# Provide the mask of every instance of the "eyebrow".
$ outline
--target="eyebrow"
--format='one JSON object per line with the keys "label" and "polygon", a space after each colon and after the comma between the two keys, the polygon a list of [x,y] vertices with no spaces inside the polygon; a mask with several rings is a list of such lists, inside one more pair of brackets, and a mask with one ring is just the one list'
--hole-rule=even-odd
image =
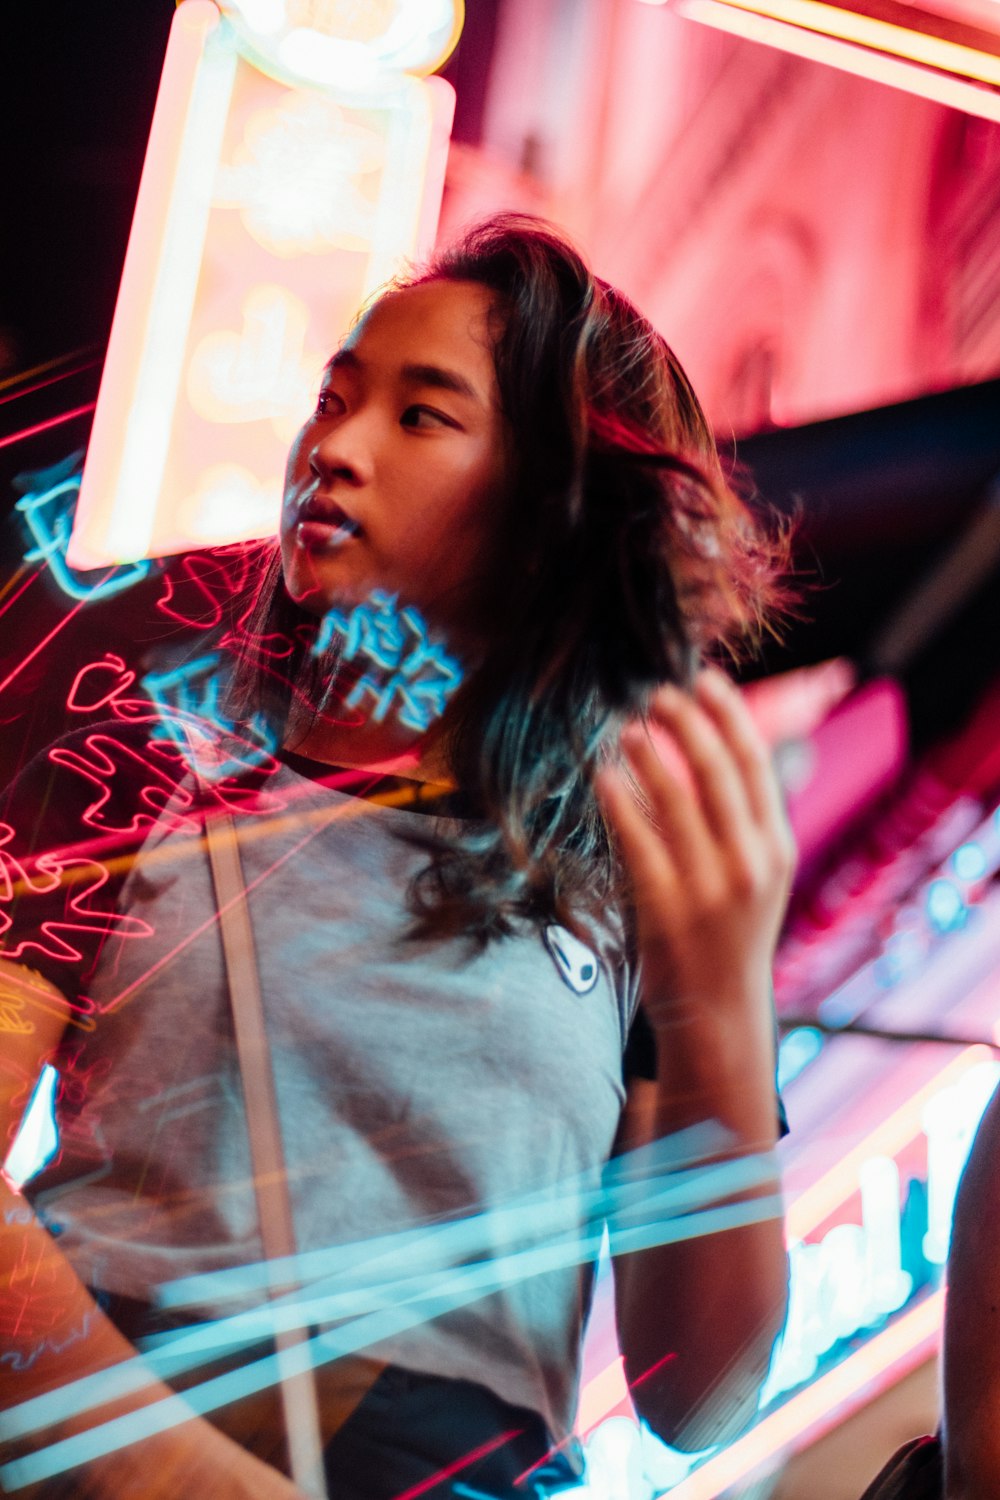
{"label": "eyebrow", "polygon": [[[448,391],[473,401],[480,406],[484,405],[482,396],[468,379],[454,370],[431,364],[416,363],[403,365],[400,372],[403,381],[412,385],[422,385]],[[360,372],[364,370],[364,363],[352,349],[341,349],[328,361],[326,372],[331,373],[340,368]]]}

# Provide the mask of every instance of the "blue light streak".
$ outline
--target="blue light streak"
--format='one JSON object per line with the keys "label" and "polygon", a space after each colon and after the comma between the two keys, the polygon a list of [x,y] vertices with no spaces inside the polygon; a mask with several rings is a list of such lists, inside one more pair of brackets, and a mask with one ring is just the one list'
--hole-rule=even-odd
{"label": "blue light streak", "polygon": [[66,558],[82,476],[81,451],[51,468],[20,476],[13,482],[23,492],[15,507],[22,515],[35,545],[25,553],[24,562],[42,561],[47,564],[52,575],[62,592],[75,601],[91,602],[122,592],[148,575],[152,565],[148,559],[117,567],[98,584],[88,583],[68,566]]}
{"label": "blue light streak", "polygon": [[[263,764],[270,759],[277,744],[277,737],[263,715],[258,713],[246,724],[237,725],[222,713],[220,706],[221,686],[220,676],[221,658],[219,652],[209,652],[178,667],[165,671],[145,674],[140,684],[160,711],[160,721],[152,738],[173,743],[186,759],[196,759],[198,772],[208,780],[217,781],[252,766]],[[236,736],[239,741],[239,755],[219,760],[197,755],[197,740],[207,729],[213,748],[221,736]],[[196,730],[194,745],[190,731]]]}
{"label": "blue light streak", "polygon": [[370,715],[375,722],[382,722],[398,699],[400,723],[422,733],[443,713],[448,699],[459,685],[462,677],[460,665],[441,645],[430,640],[422,616],[414,606],[398,608],[396,595],[373,589],[366,603],[356,606],[348,616],[333,608],[325,615],[312,653],[318,655],[327,650],[336,637],[342,637],[342,658],[348,662],[360,658],[378,669],[375,673],[365,673],[346,700],[348,708],[356,708],[369,696],[375,700]]}
{"label": "blue light streak", "polygon": [[[709,1206],[747,1189],[775,1183],[775,1163],[771,1153],[677,1171],[676,1154],[647,1147],[611,1164],[604,1186],[581,1192],[578,1184],[543,1205],[539,1193],[518,1205],[429,1229],[424,1237],[452,1257],[464,1251],[473,1225],[480,1245],[494,1241],[501,1226],[507,1239],[516,1228],[531,1234],[532,1244],[470,1264],[442,1265],[387,1281],[330,1290],[322,1283],[236,1315],[150,1340],[147,1354],[23,1403],[0,1417],[0,1437],[19,1437],[121,1396],[139,1392],[160,1376],[168,1378],[223,1353],[251,1346],[280,1329],[304,1328],[336,1318],[348,1320],[339,1327],[316,1335],[279,1357],[272,1353],[184,1393],[184,1398],[169,1397],[0,1467],[0,1481],[11,1490],[61,1472],[252,1393],[270,1387],[282,1377],[348,1355],[474,1301],[516,1281],[598,1258],[607,1214],[613,1254],[622,1254],[776,1217],[783,1211],[778,1192],[743,1203]],[[591,1223],[583,1233],[563,1227],[566,1209],[589,1211]],[[538,1214],[544,1205],[551,1215],[547,1235],[538,1236]],[[259,1267],[270,1282],[278,1267]],[[408,1263],[415,1236],[405,1236]],[[665,1153],[671,1161],[665,1172],[661,1166]]]}

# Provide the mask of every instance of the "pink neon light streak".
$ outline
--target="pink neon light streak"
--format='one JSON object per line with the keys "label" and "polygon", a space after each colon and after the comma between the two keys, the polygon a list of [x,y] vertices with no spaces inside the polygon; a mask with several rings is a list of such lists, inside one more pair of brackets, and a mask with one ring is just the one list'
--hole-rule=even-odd
{"label": "pink neon light streak", "polygon": [[[11,391],[5,395],[0,395],[0,406],[51,386],[79,374],[100,364],[100,360],[95,358],[51,376],[46,379],[37,381],[33,384]],[[1,391],[4,383],[0,383]]]}
{"label": "pink neon light streak", "polygon": [[[44,566],[40,566],[27,576],[16,591],[0,607],[0,616],[6,613],[16,601],[39,576],[44,570]],[[16,580],[16,574],[8,583],[6,587],[10,588]],[[1,600],[5,591],[0,591]]]}
{"label": "pink neon light streak", "polygon": [[69,421],[94,411],[97,403],[91,402],[19,431],[0,440],[0,448],[10,446],[17,442],[22,441]]}
{"label": "pink neon light streak", "polygon": [[523,1429],[512,1429],[470,1451],[457,1460],[415,1485],[396,1495],[393,1500],[415,1500],[434,1486],[458,1474],[472,1463],[496,1450],[509,1441],[518,1436]]}
{"label": "pink neon light streak", "polygon": [[[21,672],[62,630],[89,600],[83,598],[57,622],[57,624],[42,639],[0,683],[1,694]],[[99,581],[104,582],[115,569],[108,569]]]}

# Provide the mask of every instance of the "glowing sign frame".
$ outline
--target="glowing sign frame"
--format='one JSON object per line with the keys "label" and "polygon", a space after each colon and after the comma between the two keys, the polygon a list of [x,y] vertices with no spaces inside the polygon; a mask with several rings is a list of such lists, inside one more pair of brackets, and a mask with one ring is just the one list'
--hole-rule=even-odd
{"label": "glowing sign frame", "polygon": [[[294,88],[265,75],[242,55],[238,35],[211,0],[184,0],[173,18],[67,560],[82,570],[274,534],[287,444],[306,414],[324,363],[363,302],[407,260],[427,253],[435,232],[455,95],[446,81],[387,72],[363,99],[318,88]],[[282,213],[296,221],[282,230]]]}

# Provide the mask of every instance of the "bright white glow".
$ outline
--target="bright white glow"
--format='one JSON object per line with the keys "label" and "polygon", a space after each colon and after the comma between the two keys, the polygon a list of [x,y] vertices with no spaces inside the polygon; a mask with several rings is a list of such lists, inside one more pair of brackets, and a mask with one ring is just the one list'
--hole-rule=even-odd
{"label": "bright white glow", "polygon": [[461,0],[381,0],[380,5],[338,4],[316,0],[306,9],[307,25],[300,7],[293,7],[284,0],[217,0],[236,30],[249,57],[266,71],[291,84],[312,83],[358,93],[377,86],[393,75],[430,73],[444,62],[459,38],[464,12]]}
{"label": "bright white glow", "polygon": [[259,284],[248,291],[242,306],[243,327],[239,330],[220,330],[206,335],[195,349],[188,370],[187,391],[193,409],[206,420],[222,423],[238,423],[295,416],[297,427],[313,402],[317,360],[311,369],[304,352],[310,313],[302,299],[278,284]]}
{"label": "bright white glow", "polygon": [[364,297],[368,297],[400,270],[400,254],[401,226],[414,221],[419,213],[419,187],[427,178],[433,126],[430,101],[425,86],[414,80],[407,80],[405,106],[391,112],[387,123],[386,156],[383,189],[379,198],[365,278]]}
{"label": "bright white glow", "polygon": [[592,1500],[652,1500],[653,1486],[645,1472],[642,1446],[638,1426],[628,1417],[611,1417],[595,1429],[586,1442],[584,1448],[586,1465],[584,1493]]}
{"label": "bright white glow", "polygon": [[212,182],[228,110],[237,57],[227,38],[216,31],[209,36],[190,98],[176,170],[177,193],[163,233],[141,365],[132,394],[132,415],[123,442],[115,497],[107,539],[108,550],[121,561],[134,561],[148,554],[153,517],[142,498],[159,490],[167,457],[188,332],[197,289],[210,206]]}
{"label": "bright white glow", "polygon": [[860,1327],[877,1321],[884,1315],[901,1307],[913,1290],[913,1277],[902,1269],[901,1220],[900,1216],[901,1186],[898,1165],[889,1157],[875,1157],[864,1163],[859,1173],[862,1204],[862,1219],[865,1226],[864,1262],[865,1299]]}
{"label": "bright white glow", "polygon": [[987,874],[988,864],[984,850],[979,843],[970,842],[961,846],[952,857],[952,866],[959,879],[966,883],[973,883]]}
{"label": "bright white glow", "polygon": [[281,30],[286,21],[286,9],[285,0],[229,0],[230,4],[239,12],[249,30],[264,38],[273,36]]}
{"label": "bright white glow", "polygon": [[268,252],[283,257],[327,253],[333,248],[365,249],[371,236],[374,213],[373,195],[385,160],[385,143],[380,134],[350,119],[334,101],[307,91],[290,92],[278,108],[258,112],[250,118],[233,164],[220,167],[215,193],[217,206],[237,209],[249,234]]}
{"label": "bright white glow", "polygon": [[59,1075],[54,1067],[46,1064],[40,1075],[13,1142],[3,1164],[3,1173],[17,1190],[39,1172],[55,1154],[58,1148],[58,1131],[55,1115],[55,1104]]}
{"label": "bright white glow", "polygon": [[276,476],[271,484],[259,481],[252,472],[236,464],[225,463],[209,466],[203,471],[198,489],[184,501],[179,520],[185,534],[203,545],[219,544],[242,537],[252,538],[269,529],[276,530],[280,508],[282,484],[280,476]]}
{"label": "bright white glow", "polygon": [[303,81],[320,83],[350,91],[361,91],[377,83],[382,72],[379,59],[362,44],[327,36],[310,28],[296,28],[281,40],[278,49],[278,58],[285,69]]}
{"label": "bright white glow", "polygon": [[875,52],[829,35],[814,32],[776,20],[769,16],[738,9],[719,0],[677,0],[675,11],[684,17],[757,43],[764,44],[872,81],[888,85],[972,115],[1000,122],[1000,97],[990,89],[960,78],[935,73],[902,58]]}
{"label": "bright white glow", "polygon": [[970,1070],[960,1082],[941,1092],[927,1102],[922,1113],[922,1125],[927,1138],[928,1160],[928,1229],[923,1244],[923,1252],[929,1263],[943,1265],[947,1259],[955,1197],[960,1177],[981,1119],[1000,1078],[1000,1063],[986,1062]]}

